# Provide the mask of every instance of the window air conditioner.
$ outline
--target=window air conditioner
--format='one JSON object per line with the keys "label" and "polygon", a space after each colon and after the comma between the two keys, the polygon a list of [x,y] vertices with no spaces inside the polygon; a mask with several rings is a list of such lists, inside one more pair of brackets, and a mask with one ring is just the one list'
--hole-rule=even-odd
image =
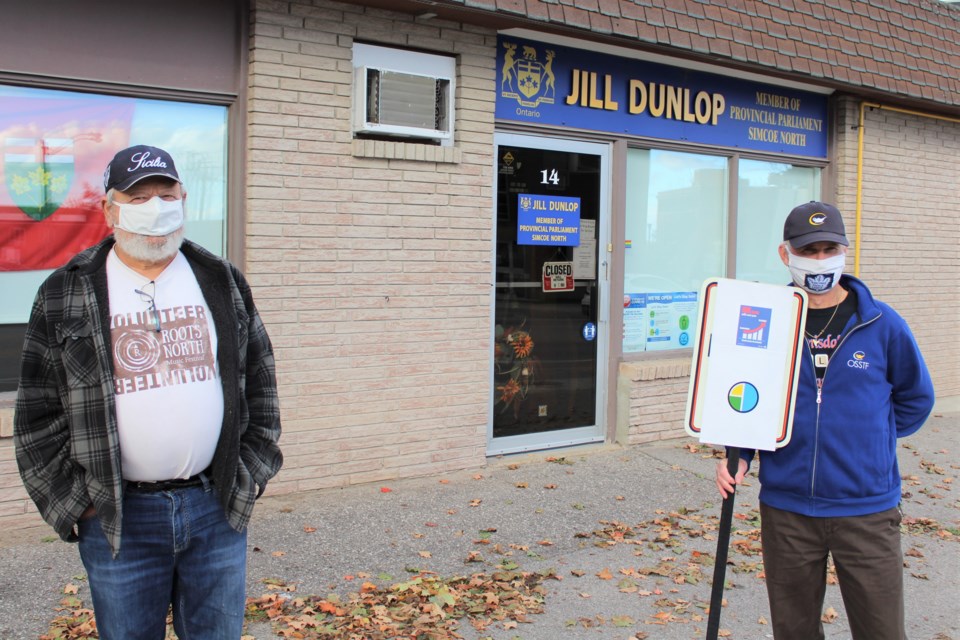
{"label": "window air conditioner", "polygon": [[450,92],[452,84],[449,78],[420,75],[362,66],[355,69],[355,89],[358,93],[355,105],[354,132],[381,135],[436,140],[449,143],[452,137],[452,103]]}

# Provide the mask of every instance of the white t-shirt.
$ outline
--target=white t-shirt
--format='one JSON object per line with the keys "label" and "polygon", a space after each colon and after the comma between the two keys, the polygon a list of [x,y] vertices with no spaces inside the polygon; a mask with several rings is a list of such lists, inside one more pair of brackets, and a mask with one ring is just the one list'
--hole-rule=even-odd
{"label": "white t-shirt", "polygon": [[[124,479],[132,481],[156,481],[190,477],[207,468],[211,463],[221,429],[223,414],[223,396],[216,359],[217,335],[207,304],[186,258],[180,253],[153,282],[122,263],[112,249],[106,263],[109,297],[111,345],[114,364],[114,388]],[[157,313],[151,312],[150,298],[146,293],[153,296]],[[156,316],[160,319],[160,331],[156,330]]]}

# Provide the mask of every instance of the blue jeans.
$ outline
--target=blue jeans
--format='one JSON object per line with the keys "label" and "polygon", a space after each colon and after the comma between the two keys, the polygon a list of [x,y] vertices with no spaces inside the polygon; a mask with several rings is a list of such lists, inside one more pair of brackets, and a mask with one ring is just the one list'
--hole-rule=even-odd
{"label": "blue jeans", "polygon": [[229,524],[213,489],[208,485],[159,492],[125,491],[122,509],[121,550],[115,559],[95,515],[78,523],[80,555],[88,575],[100,640],[164,640],[168,607],[172,604],[174,628],[180,640],[238,640],[242,633],[245,605],[246,531],[237,532]]}

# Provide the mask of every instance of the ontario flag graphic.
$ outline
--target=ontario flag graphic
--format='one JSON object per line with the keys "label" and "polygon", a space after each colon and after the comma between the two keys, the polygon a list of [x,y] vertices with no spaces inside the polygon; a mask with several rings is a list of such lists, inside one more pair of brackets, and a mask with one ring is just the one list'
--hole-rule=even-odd
{"label": "ontario flag graphic", "polygon": [[117,150],[127,146],[134,105],[132,100],[98,98],[92,99],[5,98],[0,104],[0,232],[0,271],[21,271],[49,269],[61,266],[79,251],[96,243],[109,233],[99,206],[103,171]]}

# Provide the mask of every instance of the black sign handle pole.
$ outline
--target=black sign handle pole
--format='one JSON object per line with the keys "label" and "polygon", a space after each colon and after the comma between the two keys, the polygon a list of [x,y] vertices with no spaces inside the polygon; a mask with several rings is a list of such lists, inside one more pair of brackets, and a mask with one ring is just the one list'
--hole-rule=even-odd
{"label": "black sign handle pole", "polygon": [[[729,544],[736,488],[735,484],[733,490],[723,499],[718,537],[708,622],[706,640],[717,640],[718,636]],[[734,479],[739,469],[740,451],[739,447],[729,447],[727,451],[727,470]]]}

